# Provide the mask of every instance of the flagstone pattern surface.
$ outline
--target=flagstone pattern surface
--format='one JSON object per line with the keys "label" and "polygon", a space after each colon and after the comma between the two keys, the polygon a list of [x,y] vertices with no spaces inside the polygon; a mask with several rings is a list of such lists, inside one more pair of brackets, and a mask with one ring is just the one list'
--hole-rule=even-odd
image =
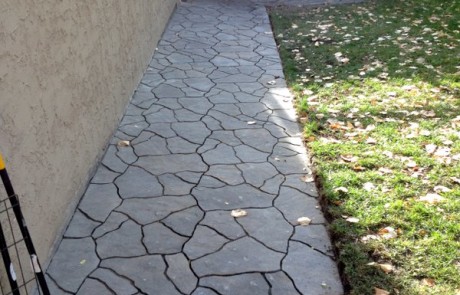
{"label": "flagstone pattern surface", "polygon": [[[311,173],[289,92],[285,84],[280,60],[265,7],[254,1],[209,1],[198,0],[182,3],[175,13],[100,165],[80,203],[46,272],[53,294],[191,294],[195,295],[216,294],[267,294],[278,295],[301,294],[339,294],[343,292],[314,183],[302,181],[303,177]],[[248,216],[236,218],[231,216],[232,209],[245,209]],[[298,217],[309,217],[313,222],[307,226],[298,225]],[[130,141],[128,146],[119,145],[120,141]]]}

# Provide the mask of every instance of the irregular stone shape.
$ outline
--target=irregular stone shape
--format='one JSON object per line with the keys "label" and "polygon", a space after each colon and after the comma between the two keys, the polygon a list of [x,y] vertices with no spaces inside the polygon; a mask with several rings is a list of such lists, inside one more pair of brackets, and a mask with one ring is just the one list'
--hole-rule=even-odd
{"label": "irregular stone shape", "polygon": [[162,98],[179,98],[185,96],[184,92],[177,88],[173,86],[166,84],[160,84],[160,85],[153,89],[152,91],[155,95],[157,97],[161,99]]}
{"label": "irregular stone shape", "polygon": [[278,156],[274,156],[269,158],[269,162],[273,164],[280,173],[285,174],[300,174],[305,173],[308,168],[307,162],[308,160],[306,154],[300,154],[300,155],[285,157]]}
{"label": "irregular stone shape", "polygon": [[302,294],[310,295],[343,294],[343,289],[336,264],[331,258],[318,252],[299,242],[291,241],[289,244],[289,251],[282,263],[282,268],[293,280],[297,288]]}
{"label": "irregular stone shape", "polygon": [[271,286],[271,294],[274,295],[302,295],[295,288],[292,281],[285,273],[280,271],[281,272],[269,273],[265,274],[265,276]]}
{"label": "irregular stone shape", "polygon": [[199,145],[191,143],[188,141],[180,137],[175,137],[171,138],[167,138],[167,147],[171,153],[176,154],[178,154],[183,153],[181,154],[190,153],[194,153],[198,149]]}
{"label": "irregular stone shape", "polygon": [[[116,274],[112,270],[101,268],[97,268],[91,275],[92,278],[96,278],[101,281],[102,281],[107,285],[117,294],[121,294],[132,295],[138,292],[136,288],[132,285],[130,281]],[[84,293],[87,294],[92,294],[95,292]]]}
{"label": "irregular stone shape", "polygon": [[251,184],[256,187],[261,187],[265,181],[273,177],[279,173],[270,163],[264,162],[266,163],[243,163],[236,166],[243,172],[243,177],[247,183]]}
{"label": "irregular stone shape", "polygon": [[191,270],[189,262],[185,256],[182,253],[174,255],[167,255],[165,258],[168,265],[167,275],[177,288],[182,292],[186,294],[190,294],[197,286],[198,280]]}
{"label": "irregular stone shape", "polygon": [[47,272],[59,285],[63,289],[70,292],[75,293],[88,275],[95,269],[96,269],[99,263],[99,259],[96,254],[94,241],[90,238],[85,238],[81,239],[63,239],[48,268]]}
{"label": "irregular stone shape", "polygon": [[185,171],[187,172],[182,172],[176,173],[177,176],[183,180],[190,183],[197,184],[200,180],[201,177],[203,173],[191,172]]}
{"label": "irregular stone shape", "polygon": [[121,201],[120,197],[118,195],[117,190],[114,184],[90,184],[84,195],[80,204],[79,209],[81,210],[94,220],[104,222],[109,215],[111,211],[120,205]]}
{"label": "irregular stone shape", "polygon": [[165,155],[170,154],[170,152],[167,148],[166,140],[165,139],[160,137],[161,136],[152,136],[147,140],[143,142],[134,145],[134,149],[137,155],[141,157],[142,156],[148,156]]}
{"label": "irregular stone shape", "polygon": [[[47,274],[46,279],[47,283],[50,293],[50,294],[57,295],[62,295],[73,294],[75,293],[66,292],[59,287],[54,281],[55,280],[51,279]],[[38,291],[35,291],[34,295],[39,294]],[[204,294],[206,294],[205,292]]]}
{"label": "irregular stone shape", "polygon": [[210,211],[205,213],[205,218],[199,224],[206,225],[212,228],[229,239],[236,239],[246,235],[241,226],[236,222],[235,218],[231,216],[231,211]]}
{"label": "irregular stone shape", "polygon": [[192,238],[186,243],[184,249],[184,253],[191,259],[195,259],[216,251],[224,245],[228,240],[220,235],[216,232],[209,228],[204,226],[198,226],[193,234]]}
{"label": "irregular stone shape", "polygon": [[[177,122],[177,120],[173,111],[169,109],[165,108],[163,108],[157,111],[157,112],[146,115],[146,119],[149,124],[153,125],[159,123],[170,123]],[[150,129],[145,129],[148,130]]]}
{"label": "irregular stone shape", "polygon": [[284,181],[283,186],[294,188],[307,194],[310,196],[314,197],[318,197],[318,192],[316,188],[315,182],[306,182],[302,180],[305,175],[307,174],[294,174],[290,175],[287,175],[286,178],[285,183]]}
{"label": "irregular stone shape", "polygon": [[274,208],[267,208],[265,209],[246,209],[248,215],[244,217],[236,219],[238,223],[242,225],[246,232],[251,236],[268,247],[274,250],[283,252],[287,252],[288,241],[293,231],[293,227],[285,220],[280,212]]}
{"label": "irregular stone shape", "polygon": [[235,152],[233,148],[227,145],[223,144],[219,144],[216,148],[208,151],[202,154],[204,160],[208,165],[225,164],[236,164],[242,162],[235,156]]}
{"label": "irregular stone shape", "polygon": [[175,110],[174,113],[177,120],[177,121],[182,123],[184,122],[191,123],[195,123],[201,119],[203,115],[199,114],[197,114],[189,110],[185,109],[178,109],[180,110]]}
{"label": "irregular stone shape", "polygon": [[98,238],[106,233],[114,230],[119,228],[122,223],[127,220],[129,220],[127,216],[121,213],[114,211],[112,211],[106,221],[102,224],[93,232],[93,236],[94,238]]}
{"label": "irregular stone shape", "polygon": [[79,211],[77,210],[72,218],[66,231],[64,235],[64,237],[73,238],[81,238],[90,236],[93,231],[100,223],[93,221],[89,219],[83,214]]}
{"label": "irregular stone shape", "polygon": [[211,176],[204,175],[200,180],[199,184],[198,185],[199,187],[212,188],[221,188],[227,185],[223,182]]}
{"label": "irregular stone shape", "polygon": [[162,221],[166,225],[171,228],[176,232],[182,235],[191,236],[196,226],[203,217],[204,215],[203,211],[197,206],[196,206],[177,212],[170,215]]}
{"label": "irregular stone shape", "polygon": [[136,137],[146,128],[150,125],[146,122],[145,121],[141,122],[122,126],[117,129],[119,130],[126,134],[131,136]]}
{"label": "irregular stone shape", "polygon": [[125,200],[121,206],[117,210],[124,213],[129,216],[137,222],[143,225],[158,221],[166,217],[173,212],[181,211],[185,209],[196,205],[196,202],[194,198],[190,196],[177,197],[171,196],[165,196],[163,197],[144,199],[131,199]]}
{"label": "irregular stone shape", "polygon": [[240,295],[244,294],[259,295],[265,295],[269,294],[269,286],[262,275],[254,273],[248,274],[243,274],[231,276],[213,276],[202,278],[200,281],[200,285],[211,288],[217,291],[221,294],[230,295]]}
{"label": "irregular stone shape", "polygon": [[143,228],[144,235],[143,242],[149,253],[150,254],[172,254],[181,252],[182,247],[187,240],[187,238],[179,235],[164,225],[160,223],[153,223],[148,225]]}
{"label": "irregular stone shape", "polygon": [[234,148],[237,157],[243,162],[250,162],[254,163],[259,162],[266,162],[270,154],[259,151],[249,146],[245,145],[241,145]]}
{"label": "irregular stone shape", "polygon": [[203,172],[207,171],[207,166],[202,160],[200,156],[196,154],[173,154],[175,155],[151,156],[140,157],[136,165],[142,167],[151,173],[155,175],[160,175],[166,173],[174,173],[186,171]]}
{"label": "irregular stone shape", "polygon": [[216,56],[215,58],[211,59],[211,61],[214,65],[218,67],[233,66],[238,66],[239,64],[232,59],[220,56]]}
{"label": "irregular stone shape", "polygon": [[115,179],[115,178],[121,174],[118,173],[114,173],[116,172],[111,171],[104,166],[103,165],[99,165],[95,174],[91,180],[91,183],[99,184],[103,184],[112,183]]}
{"label": "irregular stone shape", "polygon": [[125,171],[128,166],[128,165],[119,159],[116,155],[117,150],[115,146],[111,145],[107,148],[107,149],[106,153],[103,158],[102,161],[103,164],[112,171],[121,173]]}
{"label": "irregular stone shape", "polygon": [[210,289],[201,287],[199,287],[191,294],[194,295],[220,295]]}
{"label": "irregular stone shape", "polygon": [[119,194],[123,199],[134,198],[157,197],[163,195],[163,189],[162,185],[158,182],[157,178],[144,170],[138,167],[130,166],[123,175],[120,176],[115,182],[119,190]]}
{"label": "irregular stone shape", "polygon": [[118,151],[116,154],[124,163],[131,164],[135,162],[138,158],[136,154],[134,154],[133,148],[130,146],[126,146],[128,147],[118,147]]}
{"label": "irregular stone shape", "polygon": [[105,235],[97,239],[96,243],[97,245],[97,252],[99,256],[103,259],[111,257],[132,257],[136,256],[145,255],[146,251],[141,242],[142,238],[142,234],[141,227],[132,221],[128,220],[122,224],[120,228]]}
{"label": "irregular stone shape", "polygon": [[316,225],[302,226],[298,225],[300,226],[296,226],[294,235],[292,236],[292,240],[300,241],[309,245],[314,248],[319,250],[324,253],[333,256],[332,246],[330,240],[326,227],[323,225]]}
{"label": "irregular stone shape", "polygon": [[175,132],[173,131],[171,127],[171,123],[156,123],[151,125],[145,129],[152,132],[154,132],[153,133],[165,138],[167,138],[177,136]]}
{"label": "irregular stone shape", "polygon": [[242,130],[236,130],[235,135],[244,143],[260,151],[265,152],[271,153],[274,147],[278,140],[272,136],[268,130],[264,129],[244,129]]}
{"label": "irregular stone shape", "polygon": [[172,129],[181,137],[190,142],[198,144],[203,144],[205,140],[211,133],[211,132],[206,126],[203,122],[178,122],[172,124]]}
{"label": "irregular stone shape", "polygon": [[233,146],[241,145],[242,143],[239,139],[235,137],[232,131],[218,130],[217,131],[213,131],[210,137],[211,138],[215,139],[223,143],[228,145]]}
{"label": "irregular stone shape", "polygon": [[105,285],[97,280],[89,278],[87,279],[86,279],[81,287],[78,292],[77,295],[95,294],[106,295],[111,295],[114,293],[108,289]]}
{"label": "irregular stone shape", "polygon": [[270,194],[278,194],[282,183],[284,182],[285,178],[285,176],[279,174],[272,178],[267,180],[262,187],[260,187],[261,190]]}
{"label": "irregular stone shape", "polygon": [[236,185],[244,183],[244,179],[240,170],[239,170],[233,165],[212,165],[206,175],[210,175],[230,185]]}
{"label": "irregular stone shape", "polygon": [[179,98],[179,102],[184,108],[193,112],[199,114],[205,115],[208,111],[208,110],[212,108],[213,105],[207,100],[203,99],[203,97],[193,98],[195,97],[187,97],[183,98]]}
{"label": "irregular stone shape", "polygon": [[237,186],[227,186],[220,188],[215,188],[197,187],[193,189],[192,194],[197,200],[201,208],[205,210],[225,210],[251,207],[256,208],[270,207],[275,196],[260,191],[246,184],[242,184]]}
{"label": "irregular stone shape", "polygon": [[219,251],[200,258],[192,262],[192,268],[199,277],[213,275],[229,275],[247,272],[268,272],[275,271],[280,269],[280,263],[284,256],[284,254],[270,250],[260,243],[248,237],[244,237],[242,238],[228,243]]}
{"label": "irregular stone shape", "polygon": [[191,190],[195,185],[196,184],[189,183],[184,181],[180,178],[176,176],[173,174],[164,174],[158,177],[158,178],[161,184],[163,185],[164,189],[164,194],[166,195],[170,195],[174,196],[190,194]]}
{"label": "irregular stone shape", "polygon": [[215,85],[210,79],[203,77],[199,78],[192,78],[184,79],[184,83],[191,87],[200,91],[207,92]]}
{"label": "irregular stone shape", "polygon": [[157,294],[180,295],[180,293],[169,280],[165,277],[166,265],[160,255],[149,255],[145,256],[132,258],[117,258],[107,259],[101,262],[101,266],[105,268],[109,268],[126,277],[129,277],[142,292],[146,294]]}
{"label": "irregular stone shape", "polygon": [[300,217],[307,217],[311,219],[313,223],[325,223],[324,217],[320,209],[320,206],[317,199],[311,197],[294,189],[286,187],[282,187],[279,195],[275,200],[275,206],[282,212],[285,217],[291,224],[296,225],[298,224],[297,219]]}

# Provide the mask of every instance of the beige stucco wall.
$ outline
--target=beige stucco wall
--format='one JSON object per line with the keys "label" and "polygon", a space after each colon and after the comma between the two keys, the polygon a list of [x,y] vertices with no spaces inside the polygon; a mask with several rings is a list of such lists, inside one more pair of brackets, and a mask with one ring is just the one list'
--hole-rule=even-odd
{"label": "beige stucco wall", "polygon": [[88,179],[101,155],[150,59],[160,36],[177,2],[172,0],[0,0],[0,149],[4,156],[14,186],[20,198],[24,213],[40,258],[44,262],[49,256],[54,242],[82,193]]}

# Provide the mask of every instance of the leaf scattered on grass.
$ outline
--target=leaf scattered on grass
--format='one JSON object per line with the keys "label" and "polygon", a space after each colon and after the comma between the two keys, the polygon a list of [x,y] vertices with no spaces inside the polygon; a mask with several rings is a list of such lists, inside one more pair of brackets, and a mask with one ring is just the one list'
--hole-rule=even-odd
{"label": "leaf scattered on grass", "polygon": [[354,223],[358,223],[360,220],[358,218],[354,217],[349,217],[345,219],[347,222]]}
{"label": "leaf scattered on grass", "polygon": [[334,191],[336,192],[347,193],[348,191],[348,189],[344,187],[337,187],[339,188],[335,188]]}
{"label": "leaf scattered on grass", "polygon": [[394,228],[392,227],[386,227],[379,230],[378,233],[382,238],[387,239],[393,239],[397,237],[398,235]]}
{"label": "leaf scattered on grass", "polygon": [[374,288],[375,292],[374,295],[390,295],[390,292],[387,291],[376,287]]}
{"label": "leaf scattered on grass", "polygon": [[418,200],[424,202],[431,204],[437,204],[442,202],[446,199],[445,198],[435,193],[430,193],[425,196],[419,198]]}

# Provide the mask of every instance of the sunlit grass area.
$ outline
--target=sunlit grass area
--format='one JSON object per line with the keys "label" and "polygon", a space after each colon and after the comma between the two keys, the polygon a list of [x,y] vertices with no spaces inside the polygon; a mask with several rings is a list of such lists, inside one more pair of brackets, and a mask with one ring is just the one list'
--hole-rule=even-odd
{"label": "sunlit grass area", "polygon": [[304,130],[307,145],[314,158],[318,184],[326,201],[326,210],[331,220],[331,231],[337,251],[339,262],[348,291],[352,294],[460,294],[460,30],[460,1],[422,0],[387,0],[354,5],[297,9],[277,9],[270,12],[289,87],[295,92],[300,121],[305,123]]}

